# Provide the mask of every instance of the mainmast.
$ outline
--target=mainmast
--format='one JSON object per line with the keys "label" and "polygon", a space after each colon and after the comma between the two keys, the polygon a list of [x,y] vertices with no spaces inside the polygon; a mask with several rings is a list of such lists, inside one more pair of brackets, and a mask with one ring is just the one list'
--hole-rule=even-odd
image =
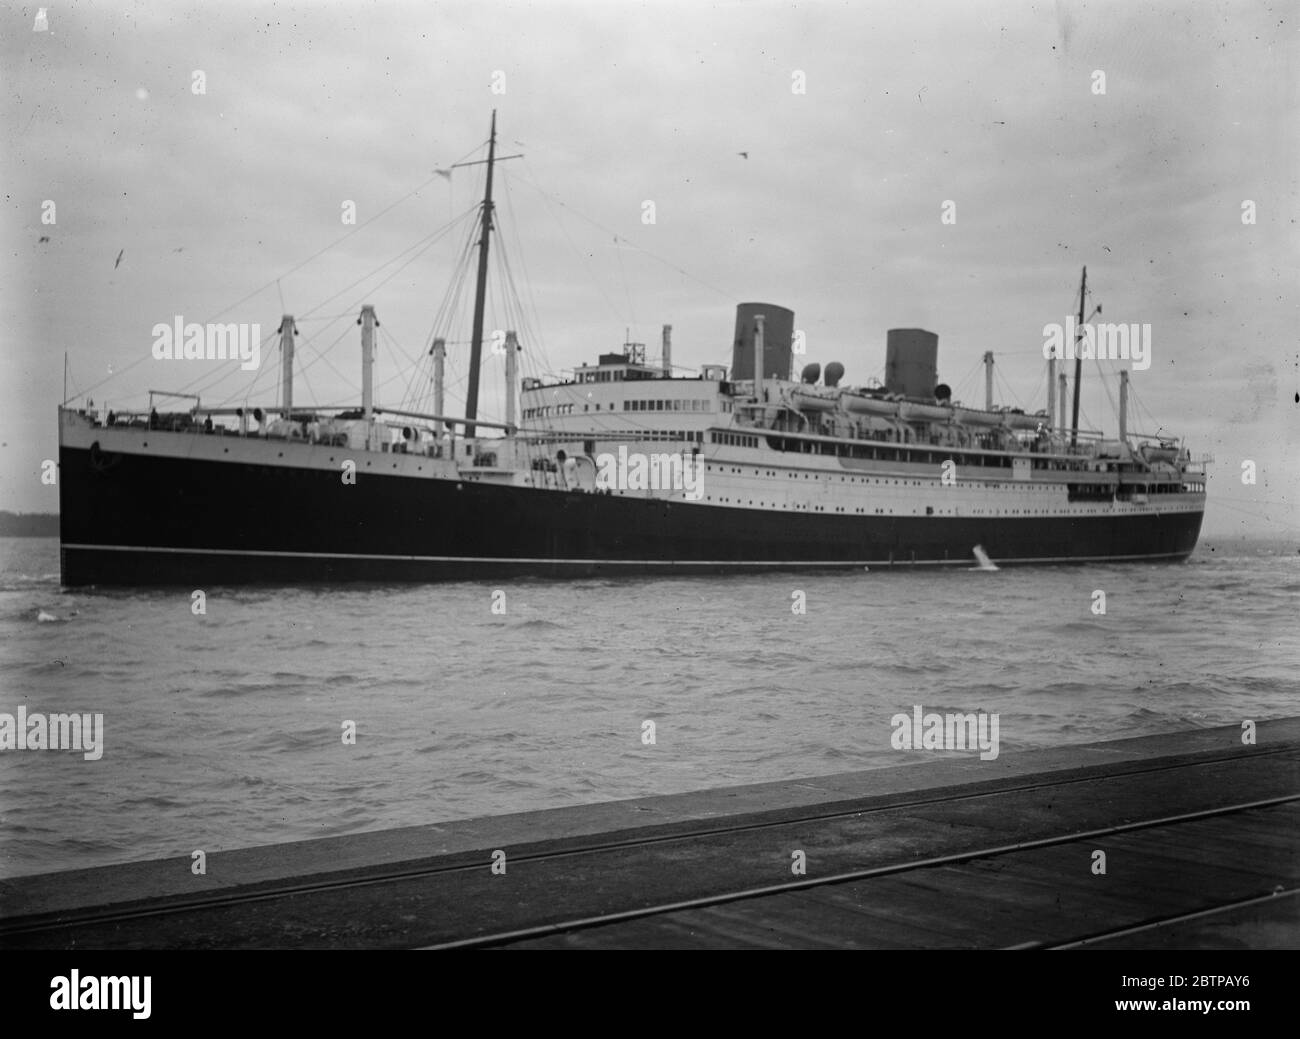
{"label": "mainmast", "polygon": [[1078,322],[1075,346],[1076,359],[1074,379],[1072,429],[1071,432],[1071,448],[1076,447],[1080,405],[1080,384],[1082,365],[1082,359],[1079,347],[1078,337],[1084,334],[1086,282],[1086,265],[1083,268],[1080,292]]}
{"label": "mainmast", "polygon": [[492,114],[487,166],[486,188],[481,217],[481,238],[479,244],[479,252],[468,386],[465,415],[466,419],[465,436],[470,439],[475,436],[476,428],[472,421],[477,417],[479,379],[482,354],[483,331],[490,234],[492,227],[493,204],[492,199],[493,175],[495,156],[495,124],[496,110]]}

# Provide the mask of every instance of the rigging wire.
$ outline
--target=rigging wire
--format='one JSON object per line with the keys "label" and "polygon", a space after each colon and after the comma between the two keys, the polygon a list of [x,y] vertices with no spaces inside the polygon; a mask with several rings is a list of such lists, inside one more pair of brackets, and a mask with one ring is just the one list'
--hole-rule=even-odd
{"label": "rigging wire", "polygon": [[740,298],[733,293],[727,292],[709,283],[635,243],[570,206],[558,197],[547,192],[527,179],[521,177],[519,181],[540,194],[551,199],[558,205],[570,211],[576,216],[627,245],[699,284],[722,296],[733,303]]}
{"label": "rigging wire", "polygon": [[629,320],[631,329],[637,329],[638,327],[633,306],[631,294],[622,255],[622,251],[617,234],[614,238],[614,245],[617,261],[627,303]]}
{"label": "rigging wire", "polygon": [[309,396],[313,399],[315,398],[315,394],[308,379],[305,371],[300,373],[304,383],[307,388]]}
{"label": "rigging wire", "polygon": [[[275,282],[296,272],[316,258],[350,238],[364,228],[423,190],[436,180],[441,178],[437,174],[424,181],[414,189],[349,230],[337,239],[328,244],[273,280]],[[269,282],[255,290],[213,317],[213,320],[240,305],[270,286],[273,282]]]}
{"label": "rigging wire", "polygon": [[[435,176],[379,211],[337,239],[233,303],[212,315],[206,324],[212,324],[220,317],[274,285],[278,286],[283,278],[301,269],[326,252],[335,247],[421,191],[431,183]],[[417,249],[416,258],[425,250],[419,247],[428,239],[430,245],[455,224],[454,220],[414,243],[349,286],[318,304],[296,320],[313,320],[311,315],[333,299],[371,277],[412,249]],[[199,374],[181,389],[185,392],[200,384],[204,390],[210,390],[232,375],[231,369],[216,373],[208,372]],[[110,379],[124,374],[146,360],[151,359],[151,355],[143,355],[125,368],[113,373],[90,388],[87,392],[91,392]],[[261,345],[264,351],[267,344],[276,333],[272,332],[263,339]],[[286,310],[281,292],[282,313]],[[391,276],[378,284],[382,285],[390,280]],[[406,267],[405,263],[395,274]]]}
{"label": "rigging wire", "polygon": [[1016,405],[1023,409],[1024,407],[1018,396],[1007,381],[1002,375],[999,366],[995,363],[993,367],[996,385],[1000,386],[1006,395],[1003,399],[1006,400],[1014,401]]}
{"label": "rigging wire", "polygon": [[379,330],[381,343],[387,343],[391,350],[399,354],[406,363],[405,371],[418,366],[418,361],[411,356],[386,326],[380,326]]}
{"label": "rigging wire", "polygon": [[[408,252],[413,254],[377,283],[356,297],[351,311],[355,313],[355,308],[368,296],[396,277],[425,253],[445,234],[450,230],[452,225],[445,226],[419,240],[396,255],[344,288],[333,294],[307,312],[307,316],[351,289],[367,281]],[[218,377],[210,386],[214,386],[234,373],[228,371],[221,373],[216,373]],[[322,358],[322,354],[318,353],[316,357],[300,370],[304,371]],[[332,320],[316,334],[322,334],[333,324]],[[333,342],[326,350],[332,349],[340,341],[341,337]]]}
{"label": "rigging wire", "polygon": [[[565,240],[586,269],[589,281],[596,287],[614,317],[621,322],[625,316],[618,309],[606,290],[602,281],[598,279],[591,267],[591,255],[585,252],[577,246],[564,223],[555,211],[553,200],[543,193],[543,199],[547,213],[555,222]],[[511,178],[507,173],[504,178],[508,183]]]}
{"label": "rigging wire", "polygon": [[[260,368],[252,383],[242,391],[242,399],[246,402],[250,399],[265,368]],[[223,400],[217,407],[226,407],[241,397],[241,391],[238,390]],[[326,350],[331,349],[348,334],[349,329],[346,327]],[[320,356],[319,352],[317,357],[300,367],[297,374],[304,374]],[[308,342],[304,342],[304,347]]]}
{"label": "rigging wire", "polygon": [[1147,428],[1153,428],[1156,436],[1162,436],[1161,432],[1164,428],[1163,424],[1159,423],[1152,412],[1146,408],[1144,401],[1140,398],[1132,381],[1130,381],[1130,397],[1134,401],[1136,417],[1144,414],[1149,425]]}
{"label": "rigging wire", "polygon": [[[530,375],[541,375],[541,363],[550,368],[550,360],[545,354],[539,331],[528,314],[511,266],[510,252],[503,248],[499,252],[499,271],[506,290],[503,294],[503,303],[509,316],[507,326],[518,330],[522,344],[528,344],[530,349],[524,350],[524,366]],[[541,356],[540,364],[534,361],[530,350],[536,350]]]}
{"label": "rigging wire", "polygon": [[[426,340],[427,346],[419,367],[410,375],[407,392],[403,399],[404,406],[409,404],[409,410],[422,410],[422,401],[432,396],[433,366],[431,351],[433,341],[442,333],[448,332],[458,319],[460,304],[469,270],[470,260],[475,244],[475,236],[480,225],[479,218],[481,206],[475,206],[468,212],[474,216],[473,220],[467,220],[462,243],[453,266],[455,276],[447,288],[432,321]],[[455,366],[455,354],[446,354],[444,366]],[[451,340],[447,334],[443,338]]]}
{"label": "rigging wire", "polygon": [[[323,362],[335,375],[347,385],[360,393],[360,388],[354,380],[340,371],[329,359],[328,352],[319,352],[314,360],[304,365],[299,369],[299,373],[305,380],[307,371],[315,361]],[[330,349],[345,337],[350,329],[346,328],[343,335],[331,345]],[[380,332],[384,329],[380,325]]]}
{"label": "rigging wire", "polygon": [[962,395],[965,391],[967,385],[977,373],[983,362],[978,360],[973,363],[971,367],[963,377],[956,385],[953,392],[953,400],[955,401],[963,399]]}
{"label": "rigging wire", "polygon": [[1113,414],[1118,422],[1118,418],[1119,412],[1118,405],[1110,387],[1109,379],[1106,372],[1102,369],[1101,362],[1099,358],[1094,357],[1094,361],[1098,374],[1098,379],[1104,389]]}
{"label": "rigging wire", "polygon": [[[180,392],[187,393],[192,390],[197,395],[207,391],[243,369],[222,368],[215,371],[203,371],[180,387]],[[278,334],[278,325],[277,327],[263,336],[259,348],[259,358],[274,348],[275,338]],[[253,385],[255,385],[265,366],[259,364]]]}
{"label": "rigging wire", "polygon": [[[405,253],[416,250],[409,259],[362,296],[369,295],[385,284],[411,264],[449,232],[457,221],[453,221],[420,239],[386,262],[324,300],[316,306],[307,311],[305,316],[309,316],[329,302],[372,277],[385,267],[394,262]],[[351,309],[355,311],[355,305]]]}
{"label": "rigging wire", "polygon": [[547,368],[552,367],[542,335],[540,316],[532,289],[532,280],[528,273],[526,255],[519,232],[521,224],[515,217],[513,206],[513,193],[510,189],[510,179],[503,179],[503,191],[509,216],[508,223],[514,238],[514,249],[519,258],[519,263],[524,287],[526,291],[534,322],[532,333],[535,343],[535,347]]}

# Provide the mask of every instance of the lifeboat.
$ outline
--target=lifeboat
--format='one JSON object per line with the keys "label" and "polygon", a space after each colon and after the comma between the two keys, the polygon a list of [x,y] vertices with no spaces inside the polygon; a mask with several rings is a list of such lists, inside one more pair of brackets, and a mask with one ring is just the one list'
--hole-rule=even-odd
{"label": "lifeboat", "polygon": [[806,386],[792,389],[790,396],[791,401],[796,408],[802,410],[826,412],[836,410],[840,396],[838,392],[834,395],[824,395]]}
{"label": "lifeboat", "polygon": [[963,408],[954,409],[954,416],[958,422],[969,426],[992,427],[998,427],[1003,425],[1004,413],[972,410]]}
{"label": "lifeboat", "polygon": [[1178,448],[1172,445],[1164,444],[1157,445],[1145,444],[1138,449],[1143,461],[1149,464],[1160,462],[1169,463],[1175,462],[1178,456]]}
{"label": "lifeboat", "polygon": [[886,416],[896,416],[899,412],[900,405],[895,401],[884,398],[853,394],[846,394],[842,399],[847,409],[856,413]]}
{"label": "lifeboat", "polygon": [[954,410],[949,407],[908,402],[899,405],[900,417],[907,421],[925,420],[930,421],[951,421],[954,416]]}

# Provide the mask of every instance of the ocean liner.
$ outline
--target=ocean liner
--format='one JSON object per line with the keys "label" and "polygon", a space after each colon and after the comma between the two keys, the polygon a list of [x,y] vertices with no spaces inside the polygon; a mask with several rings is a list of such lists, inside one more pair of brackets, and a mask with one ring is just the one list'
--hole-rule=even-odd
{"label": "ocean liner", "polygon": [[[431,409],[388,408],[373,401],[376,312],[370,304],[360,309],[362,400],[348,409],[307,406],[294,401],[294,318],[280,322],[280,399],[253,407],[204,407],[199,399],[186,411],[97,411],[88,404],[59,407],[62,582],[67,586],[474,579],[518,575],[694,574],[775,569],[971,566],[977,556],[998,564],[1183,559],[1195,548],[1205,504],[1204,465],[1176,439],[1128,430],[1128,371],[1120,372],[1117,438],[1078,429],[1082,351],[1075,357],[1072,413],[1067,422],[1068,356],[1047,358],[1048,407],[1036,413],[993,405],[993,354],[985,354],[986,394],[982,407],[962,405],[937,378],[937,335],[922,329],[889,329],[883,385],[850,387],[839,362],[793,368],[800,345],[791,310],[763,302],[737,305],[731,362],[681,376],[672,364],[671,326],[664,326],[661,358],[652,364],[642,344],[629,343],[562,378],[518,377],[519,336],[505,335],[505,421],[477,417],[489,245],[495,230],[492,172],[497,161],[495,114],[487,147],[485,196],[473,214],[477,273],[465,416],[443,415],[445,338],[434,338],[425,360],[431,370]],[[1079,294],[1079,335],[1086,324],[1086,268]]]}

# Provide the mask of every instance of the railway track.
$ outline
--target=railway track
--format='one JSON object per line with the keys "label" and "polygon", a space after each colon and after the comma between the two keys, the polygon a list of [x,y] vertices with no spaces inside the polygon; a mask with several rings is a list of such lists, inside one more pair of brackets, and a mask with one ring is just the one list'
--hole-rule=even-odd
{"label": "railway track", "polygon": [[[1210,908],[1156,919],[1129,926],[1114,928],[1108,931],[1091,934],[1079,939],[1051,944],[1032,942],[1007,947],[1013,950],[1038,949],[1063,950],[1090,948],[1117,938],[1125,938],[1140,935],[1147,936],[1196,921],[1201,921],[1246,909],[1268,906],[1277,906],[1282,900],[1295,898],[1300,892],[1300,886],[1223,903]],[[1288,906],[1289,911],[1293,913],[1300,911],[1300,907]]]}
{"label": "railway track", "polygon": [[[728,894],[681,901],[673,904],[571,920],[563,922],[424,947],[430,949],[455,949],[499,946],[537,937],[566,933],[634,919],[755,899],[881,877],[1010,855],[1032,849],[1095,840],[1117,834],[1163,827],[1198,819],[1210,818],[1300,801],[1299,793],[1280,797],[1108,827],[1017,843],[984,848],[907,863],[849,871],[833,875],[783,883]],[[1235,901],[1226,905],[1136,926],[1090,935],[1084,940],[1051,946],[1036,942],[1025,943],[1014,948],[1061,948],[1078,947],[1115,935],[1153,929],[1211,913],[1265,901],[1274,896],[1270,895]]]}
{"label": "railway track", "polygon": [[[391,866],[239,887],[214,893],[136,904],[119,904],[0,920],[0,947],[184,947],[278,944],[339,945],[354,937],[360,944],[445,949],[503,946],[716,907],[747,904],[976,862],[994,862],[1041,849],[1276,808],[1299,800],[1300,748],[1290,744],[1255,751],[1155,759],[1121,766],[1095,765],[1028,779],[1000,780],[927,792],[749,814],[715,824],[695,822],[652,826],[608,836],[522,845],[509,853],[510,881],[489,875],[489,850]],[[1031,827],[1017,839],[972,841],[935,855],[920,845],[909,854],[898,848],[881,861],[869,862],[879,841],[946,815],[951,827],[996,810],[1042,815],[1042,806],[1072,799],[1087,808],[1089,784],[1118,784],[1137,789],[1136,806],[1150,805],[1185,787],[1191,770],[1209,770],[1227,790],[1234,773],[1249,770],[1273,789],[1271,794],[1088,826],[1088,812],[1071,816],[1082,824]],[[583,877],[614,878],[629,871],[643,870],[661,890],[616,906],[617,899],[580,897]],[[803,847],[826,868],[778,882],[752,883],[753,879],[773,876],[773,853]],[[679,897],[691,885],[660,882],[683,856],[704,873],[688,897]],[[356,911],[386,913],[392,928],[329,926]],[[482,903],[492,908],[506,888],[513,893],[514,913],[486,912],[478,920],[467,907]],[[838,848],[842,869],[821,848]],[[1128,921],[1128,927],[1160,927],[1159,922]],[[448,914],[460,918],[456,927],[442,925]],[[521,899],[527,923],[517,927]],[[293,919],[281,929],[274,923],[287,915]],[[854,855],[854,842],[869,854]],[[313,913],[326,922],[313,928]]]}

